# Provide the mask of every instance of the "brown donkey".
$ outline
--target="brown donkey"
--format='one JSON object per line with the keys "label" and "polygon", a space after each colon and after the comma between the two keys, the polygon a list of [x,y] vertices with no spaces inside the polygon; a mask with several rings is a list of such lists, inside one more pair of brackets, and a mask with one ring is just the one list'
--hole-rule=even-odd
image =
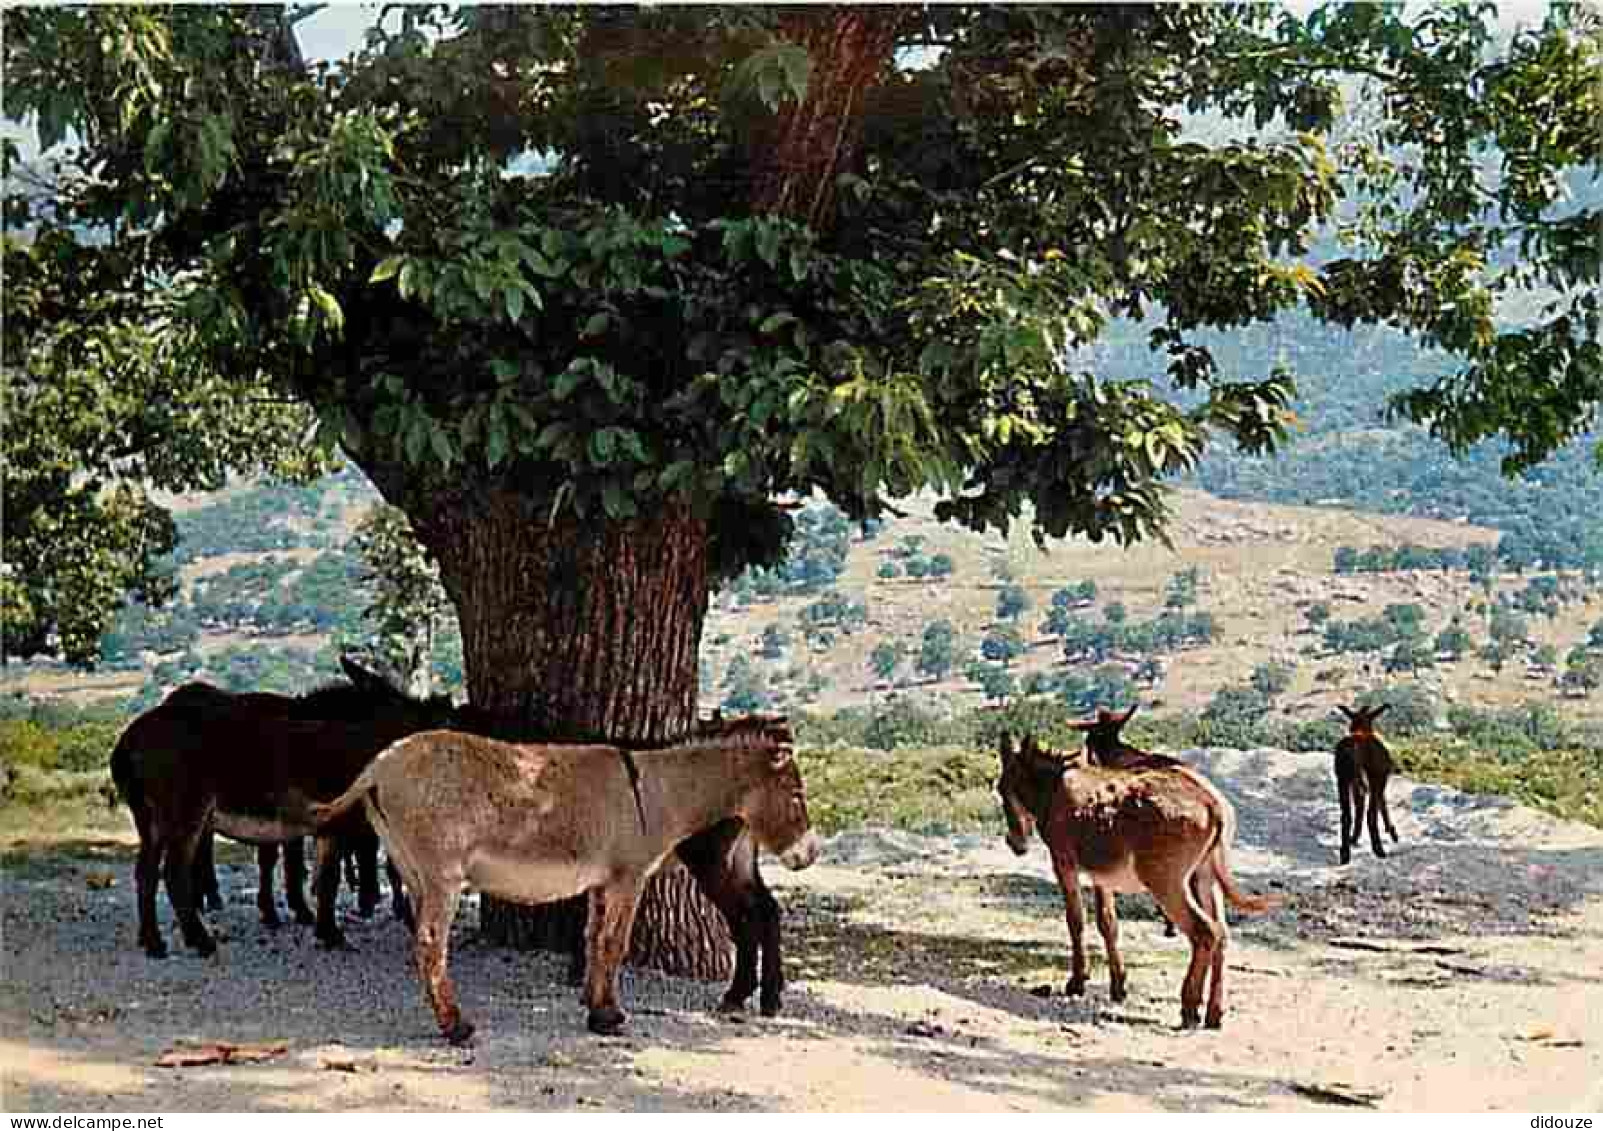
{"label": "brown donkey", "polygon": [[1351,847],[1357,844],[1361,835],[1360,822],[1367,820],[1372,849],[1377,858],[1387,856],[1378,828],[1382,820],[1393,842],[1399,839],[1391,817],[1385,795],[1388,781],[1396,767],[1390,752],[1374,731],[1374,722],[1388,707],[1387,703],[1375,707],[1337,708],[1348,720],[1349,734],[1341,739],[1335,748],[1334,765],[1341,815],[1340,863],[1350,863]]}
{"label": "brown donkey", "polygon": [[1007,824],[1007,844],[1018,855],[1027,851],[1031,829],[1038,829],[1049,850],[1063,896],[1072,948],[1072,968],[1066,994],[1083,994],[1088,976],[1079,877],[1082,872],[1092,880],[1099,930],[1106,946],[1112,1000],[1125,1000],[1126,970],[1118,951],[1115,892],[1149,891],[1191,945],[1191,959],[1181,990],[1181,1025],[1188,1028],[1199,1024],[1204,986],[1211,975],[1205,1024],[1210,1028],[1221,1027],[1224,1008],[1224,971],[1228,930],[1219,891],[1239,910],[1260,911],[1272,906],[1272,901],[1242,893],[1235,884],[1225,858],[1234,833],[1234,812],[1228,801],[1196,771],[1165,758],[1127,770],[1091,765],[1077,755],[1062,756],[1042,749],[1027,735],[1016,751],[1011,735],[1003,734],[1000,746],[1002,769],[998,787]]}
{"label": "brown donkey", "polygon": [[[280,709],[251,708],[251,696],[231,696],[201,683],[178,687],[163,703],[135,718],[121,734],[111,756],[111,776],[133,816],[141,844],[135,870],[140,944],[155,958],[167,953],[156,915],[156,888],[163,879],[185,942],[202,956],[215,952],[215,943],[196,910],[194,886],[196,849],[213,828],[234,839],[257,843],[281,842],[312,833],[340,835],[353,831],[349,824],[318,830],[307,813],[311,801],[336,796],[352,782],[376,752],[408,734],[447,723],[452,715],[449,698],[415,701],[388,687],[355,690],[380,696],[359,721],[287,718]],[[319,937],[331,946],[340,944],[338,927],[333,918],[333,882],[319,884]],[[318,868],[325,875],[337,865],[330,852]]]}
{"label": "brown donkey", "polygon": [[540,903],[584,893],[589,895],[583,999],[592,1032],[617,1033],[627,1018],[617,1001],[616,973],[626,955],[641,887],[681,842],[733,818],[743,822],[758,845],[779,855],[788,868],[811,865],[818,852],[787,727],[778,733],[756,728],[633,754],[611,746],[514,744],[452,731],[434,731],[406,738],[382,752],[339,799],[313,810],[319,823],[334,821],[360,801],[404,876],[417,916],[414,960],[442,1033],[454,1044],[471,1041],[474,1026],[462,1017],[447,967],[449,932],[464,885],[517,902]]}

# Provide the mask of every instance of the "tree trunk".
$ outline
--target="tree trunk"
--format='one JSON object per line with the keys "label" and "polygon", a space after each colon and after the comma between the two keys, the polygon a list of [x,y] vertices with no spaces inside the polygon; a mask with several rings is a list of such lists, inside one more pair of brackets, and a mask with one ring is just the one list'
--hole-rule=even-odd
{"label": "tree trunk", "polygon": [[[438,560],[443,582],[459,612],[469,696],[489,731],[509,738],[602,740],[633,745],[661,744],[683,735],[694,723],[698,686],[698,650],[708,591],[706,525],[683,508],[665,508],[648,518],[619,523],[596,518],[548,520],[535,503],[506,492],[492,492],[412,517],[419,535]],[[676,864],[665,868],[649,884],[635,925],[631,961],[685,976],[722,979],[731,972],[731,942],[721,916]],[[586,907],[582,898],[531,908],[484,897],[480,928],[493,943],[568,950],[581,939]]]}
{"label": "tree trunk", "polygon": [[788,8],[780,26],[780,36],[806,49],[812,64],[805,99],[781,106],[770,129],[759,132],[754,152],[753,207],[756,212],[782,214],[824,231],[833,216],[837,177],[849,161],[860,136],[865,97],[892,62],[897,33],[914,8],[841,5],[824,8]]}

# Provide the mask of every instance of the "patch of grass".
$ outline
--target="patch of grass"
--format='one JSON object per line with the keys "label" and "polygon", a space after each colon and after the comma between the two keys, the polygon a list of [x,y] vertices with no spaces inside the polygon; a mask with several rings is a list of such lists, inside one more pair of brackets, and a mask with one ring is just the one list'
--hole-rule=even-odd
{"label": "patch of grass", "polygon": [[1469,792],[1506,796],[1560,817],[1603,828],[1603,751],[1592,749],[1541,750],[1503,754],[1474,750],[1462,745],[1442,743],[1394,747],[1402,772],[1417,779],[1448,785]]}
{"label": "patch of grass", "polygon": [[799,754],[807,787],[809,812],[815,828],[827,834],[867,825],[890,826],[917,832],[938,834],[959,831],[982,831],[997,826],[1000,810],[994,792],[995,754],[955,746],[909,747],[886,751],[840,746],[803,748]]}

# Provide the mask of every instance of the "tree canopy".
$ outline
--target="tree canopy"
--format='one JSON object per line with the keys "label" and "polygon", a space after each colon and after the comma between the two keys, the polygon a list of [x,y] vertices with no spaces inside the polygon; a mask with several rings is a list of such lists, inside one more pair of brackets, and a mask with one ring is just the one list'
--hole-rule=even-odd
{"label": "tree canopy", "polygon": [[[7,113],[32,116],[48,154],[5,208],[7,448],[6,646],[78,657],[119,589],[149,587],[151,553],[171,541],[133,480],[173,487],[213,482],[223,466],[265,467],[296,450],[301,417],[259,403],[288,395],[315,411],[322,450],[344,449],[407,512],[473,507],[497,492],[518,497],[531,517],[622,524],[680,506],[705,522],[715,573],[777,560],[792,520],[773,500],[820,491],[861,519],[924,487],[942,492],[941,515],[984,530],[1029,514],[1038,535],[1160,536],[1165,482],[1215,441],[1268,451],[1286,436],[1291,373],[1222,371],[1200,337],[1301,309],[1328,323],[1388,323],[1460,358],[1456,374],[1395,404],[1458,446],[1501,432],[1526,464],[1590,426],[1600,392],[1597,210],[1565,198],[1600,163],[1600,32],[1595,10],[1554,3],[1540,28],[1500,33],[1493,5],[1334,5],[1304,15],[1257,5],[862,8],[401,7],[346,61],[307,66],[295,42],[295,9],[201,6],[8,9],[4,14]],[[1153,348],[1149,378],[1109,380],[1077,360],[1115,318],[1140,321]],[[95,587],[71,578],[101,551],[138,563]],[[98,525],[28,502],[30,491],[103,511]],[[1536,314],[1517,325],[1497,318],[1501,299],[1536,293]],[[129,411],[94,410],[95,443],[61,423],[97,400]],[[77,529],[116,531],[90,554],[70,540]]]}

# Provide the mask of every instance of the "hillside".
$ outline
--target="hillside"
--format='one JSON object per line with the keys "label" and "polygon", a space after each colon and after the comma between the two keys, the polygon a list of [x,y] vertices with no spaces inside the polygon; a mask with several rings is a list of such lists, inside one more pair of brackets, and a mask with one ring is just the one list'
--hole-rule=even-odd
{"label": "hillside", "polygon": [[[1310,621],[1310,609],[1323,604],[1336,622],[1378,618],[1389,605],[1418,605],[1424,639],[1432,639],[1459,613],[1476,645],[1484,642],[1497,597],[1509,601],[1531,585],[1530,577],[1506,573],[1489,582],[1462,569],[1336,574],[1332,565],[1338,549],[1410,544],[1435,549],[1494,544],[1499,532],[1470,524],[1318,507],[1242,502],[1186,488],[1177,494],[1171,547],[1153,544],[1127,549],[1078,541],[1052,543],[1042,553],[1026,538],[983,537],[934,521],[929,500],[919,500],[872,535],[842,534],[838,577],[799,587],[733,585],[715,597],[703,640],[704,704],[710,708],[734,696],[731,667],[743,668],[760,703],[825,711],[882,702],[889,693],[945,707],[979,704],[985,696],[967,670],[994,626],[1005,572],[1029,602],[1016,621],[1025,650],[1008,665],[1019,687],[1115,669],[1134,676],[1142,656],[1114,649],[1110,656],[1065,660],[1061,640],[1043,629],[1056,591],[1093,582],[1096,596],[1070,610],[1085,625],[1105,624],[1110,606],[1122,606],[1126,625],[1146,623],[1161,615],[1176,575],[1196,570],[1195,601],[1183,611],[1212,618],[1213,640],[1155,652],[1161,677],[1122,690],[1171,710],[1201,711],[1222,688],[1243,687],[1262,664],[1287,665],[1290,684],[1275,699],[1275,710],[1289,719],[1328,717],[1331,704],[1395,679],[1382,671],[1385,652],[1332,653]],[[44,664],[8,670],[0,688],[39,695],[115,700],[142,692],[147,701],[180,677],[233,675],[241,684],[307,686],[330,676],[335,641],[361,641],[360,563],[341,548],[351,526],[374,497],[348,478],[300,498],[299,509],[236,492],[200,511],[188,500],[179,521],[200,521],[180,573],[184,596],[167,623],[194,618],[182,645],[147,650],[87,675]],[[1528,662],[1544,644],[1560,657],[1588,641],[1589,626],[1603,617],[1603,596],[1568,574],[1567,603],[1526,619],[1530,641],[1497,673],[1475,656],[1438,664],[1417,677],[1442,702],[1496,708],[1534,701],[1560,705],[1571,718],[1594,718],[1603,705],[1564,694],[1556,670],[1534,670]],[[925,626],[944,618],[955,629],[954,670],[937,680],[914,670]],[[950,577],[880,577],[887,562],[907,562],[912,544],[921,558],[950,557]],[[869,658],[877,645],[898,642],[907,652],[891,682],[875,676]],[[246,596],[208,603],[207,586],[225,578]],[[247,530],[253,549],[233,549],[226,531]],[[859,607],[860,617],[831,617],[828,603]],[[779,640],[764,648],[765,628]]]}

